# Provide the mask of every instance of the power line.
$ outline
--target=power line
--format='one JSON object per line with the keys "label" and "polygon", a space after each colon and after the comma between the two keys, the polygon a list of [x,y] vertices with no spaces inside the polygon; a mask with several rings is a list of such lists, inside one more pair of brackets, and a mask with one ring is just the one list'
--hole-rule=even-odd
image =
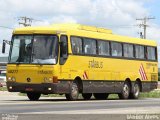
{"label": "power line", "polygon": [[138,24],[138,26],[143,28],[143,35],[141,31],[140,33],[140,37],[144,39],[146,39],[146,30],[148,26],[149,28],[149,25],[147,25],[147,21],[151,19],[156,19],[153,17],[146,17],[142,18],[139,18],[135,20],[142,21],[142,23]]}
{"label": "power line", "polygon": [[10,27],[5,26],[0,26],[2,28],[11,29],[15,29]]}

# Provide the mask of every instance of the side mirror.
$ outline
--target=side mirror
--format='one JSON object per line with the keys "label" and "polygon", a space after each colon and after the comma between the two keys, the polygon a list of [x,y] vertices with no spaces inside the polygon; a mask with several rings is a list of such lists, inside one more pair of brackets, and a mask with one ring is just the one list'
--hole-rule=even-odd
{"label": "side mirror", "polygon": [[2,47],[2,53],[5,53],[6,44],[5,40],[3,40]]}

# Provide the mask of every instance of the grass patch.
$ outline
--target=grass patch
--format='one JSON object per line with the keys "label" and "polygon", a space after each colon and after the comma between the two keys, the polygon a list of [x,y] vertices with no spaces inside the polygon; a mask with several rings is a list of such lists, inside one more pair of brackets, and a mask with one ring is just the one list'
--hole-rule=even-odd
{"label": "grass patch", "polygon": [[[160,90],[155,90],[150,92],[140,93],[139,99],[140,98],[160,98]],[[111,99],[119,99],[118,95],[116,94],[110,94],[108,98]]]}
{"label": "grass patch", "polygon": [[[140,98],[160,98],[160,90],[155,90],[150,92],[140,93],[139,99]],[[116,94],[110,94],[108,98],[111,99],[119,99],[118,95]]]}
{"label": "grass patch", "polygon": [[19,96],[26,96],[26,93],[18,93]]}
{"label": "grass patch", "polygon": [[49,94],[47,95],[41,95],[44,97],[65,97],[64,93],[63,95],[57,94]]}
{"label": "grass patch", "polygon": [[110,94],[108,97],[108,99],[119,99],[119,98],[118,94]]}
{"label": "grass patch", "polygon": [[[139,99],[140,98],[160,98],[160,90],[155,90],[153,91],[144,93],[140,93]],[[47,95],[42,95],[42,97],[65,97],[64,93],[63,95],[55,94],[49,94]],[[119,99],[118,94],[110,94],[108,98],[109,99]],[[26,96],[26,93],[19,93],[20,96]],[[82,95],[80,93],[79,98],[79,99],[83,99]],[[93,95],[92,98],[93,99],[94,99]]]}
{"label": "grass patch", "polygon": [[140,93],[140,98],[160,98],[160,90],[156,90],[146,93]]}
{"label": "grass patch", "polygon": [[7,87],[0,87],[0,91],[7,91]]}
{"label": "grass patch", "polygon": [[[55,94],[50,94],[46,95],[42,94],[41,97],[65,97],[64,93],[63,95]],[[27,96],[26,93],[20,93],[17,95],[23,96]]]}

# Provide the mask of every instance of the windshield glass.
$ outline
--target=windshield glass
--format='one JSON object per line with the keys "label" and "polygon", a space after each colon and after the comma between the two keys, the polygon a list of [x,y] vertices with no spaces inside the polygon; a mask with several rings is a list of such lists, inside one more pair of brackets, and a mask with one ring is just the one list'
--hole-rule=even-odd
{"label": "windshield glass", "polygon": [[13,37],[11,50],[10,54],[10,58],[9,63],[24,63],[41,64],[55,64],[57,63],[58,47],[58,40],[57,36],[53,35],[16,35]]}

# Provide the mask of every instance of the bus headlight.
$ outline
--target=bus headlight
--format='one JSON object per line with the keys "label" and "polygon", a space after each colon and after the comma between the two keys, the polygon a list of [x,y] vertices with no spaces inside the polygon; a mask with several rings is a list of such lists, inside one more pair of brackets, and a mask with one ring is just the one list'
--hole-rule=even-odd
{"label": "bus headlight", "polygon": [[11,77],[7,77],[9,78],[6,80],[11,81]]}
{"label": "bus headlight", "polygon": [[49,78],[49,81],[52,82],[52,78]]}
{"label": "bus headlight", "polygon": [[52,78],[49,78],[45,77],[44,80],[45,83],[51,83],[52,82]]}
{"label": "bus headlight", "polygon": [[13,78],[12,76],[11,81],[15,82],[16,80],[14,76]]}
{"label": "bus headlight", "polygon": [[6,80],[11,81],[15,82],[16,80],[16,78],[14,77],[7,77],[9,78]]}

